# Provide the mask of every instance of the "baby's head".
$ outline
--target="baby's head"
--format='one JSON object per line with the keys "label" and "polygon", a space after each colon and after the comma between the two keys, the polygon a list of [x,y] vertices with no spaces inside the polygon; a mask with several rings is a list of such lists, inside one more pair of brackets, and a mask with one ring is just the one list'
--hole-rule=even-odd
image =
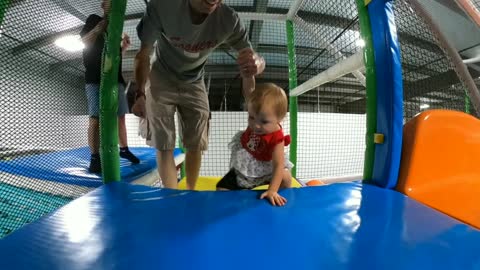
{"label": "baby's head", "polygon": [[283,89],[272,83],[267,83],[265,84],[258,84],[253,92],[249,96],[247,101],[249,117],[249,126],[256,134],[266,134],[278,131],[280,122],[282,121],[286,114],[288,105],[287,98]]}

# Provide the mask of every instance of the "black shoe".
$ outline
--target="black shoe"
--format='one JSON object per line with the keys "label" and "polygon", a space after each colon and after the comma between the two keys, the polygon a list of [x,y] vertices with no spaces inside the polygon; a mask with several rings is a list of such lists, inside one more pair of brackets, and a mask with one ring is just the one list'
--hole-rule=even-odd
{"label": "black shoe", "polygon": [[127,148],[129,147],[123,147],[125,148],[120,148],[120,157],[128,160],[134,164],[136,164],[140,163],[140,160]]}
{"label": "black shoe", "polygon": [[89,172],[92,173],[101,173],[101,162],[99,154],[92,154],[89,168]]}

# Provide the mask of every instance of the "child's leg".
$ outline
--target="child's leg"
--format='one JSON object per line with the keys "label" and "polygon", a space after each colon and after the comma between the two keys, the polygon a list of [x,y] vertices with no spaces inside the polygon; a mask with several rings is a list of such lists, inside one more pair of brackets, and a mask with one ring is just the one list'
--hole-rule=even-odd
{"label": "child's leg", "polygon": [[290,171],[287,169],[285,169],[283,173],[282,182],[280,186],[281,189],[288,188],[292,187],[291,186],[292,177]]}

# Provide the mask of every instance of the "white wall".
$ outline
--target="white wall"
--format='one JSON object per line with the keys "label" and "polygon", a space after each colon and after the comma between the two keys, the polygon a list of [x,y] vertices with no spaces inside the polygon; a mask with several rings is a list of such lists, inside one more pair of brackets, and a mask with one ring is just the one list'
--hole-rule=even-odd
{"label": "white wall", "polygon": [[362,174],[363,170],[365,145],[366,121],[366,115],[328,113],[299,113],[298,118],[298,140],[297,163],[297,177],[302,179],[307,178],[316,178],[358,174]]}

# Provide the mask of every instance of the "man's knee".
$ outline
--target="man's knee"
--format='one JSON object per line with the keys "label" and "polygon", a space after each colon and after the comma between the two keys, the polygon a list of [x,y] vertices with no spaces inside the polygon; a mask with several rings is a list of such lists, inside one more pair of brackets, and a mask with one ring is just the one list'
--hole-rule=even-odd
{"label": "man's knee", "polygon": [[173,150],[157,150],[157,156],[159,156],[163,158],[172,156],[173,158]]}
{"label": "man's knee", "polygon": [[203,151],[199,148],[195,149],[186,149],[186,151],[185,151],[187,155],[198,155],[202,154]]}
{"label": "man's knee", "polygon": [[188,151],[206,151],[208,148],[209,111],[198,111],[194,118],[187,115],[182,116],[181,120],[183,123],[183,143],[185,147]]}

